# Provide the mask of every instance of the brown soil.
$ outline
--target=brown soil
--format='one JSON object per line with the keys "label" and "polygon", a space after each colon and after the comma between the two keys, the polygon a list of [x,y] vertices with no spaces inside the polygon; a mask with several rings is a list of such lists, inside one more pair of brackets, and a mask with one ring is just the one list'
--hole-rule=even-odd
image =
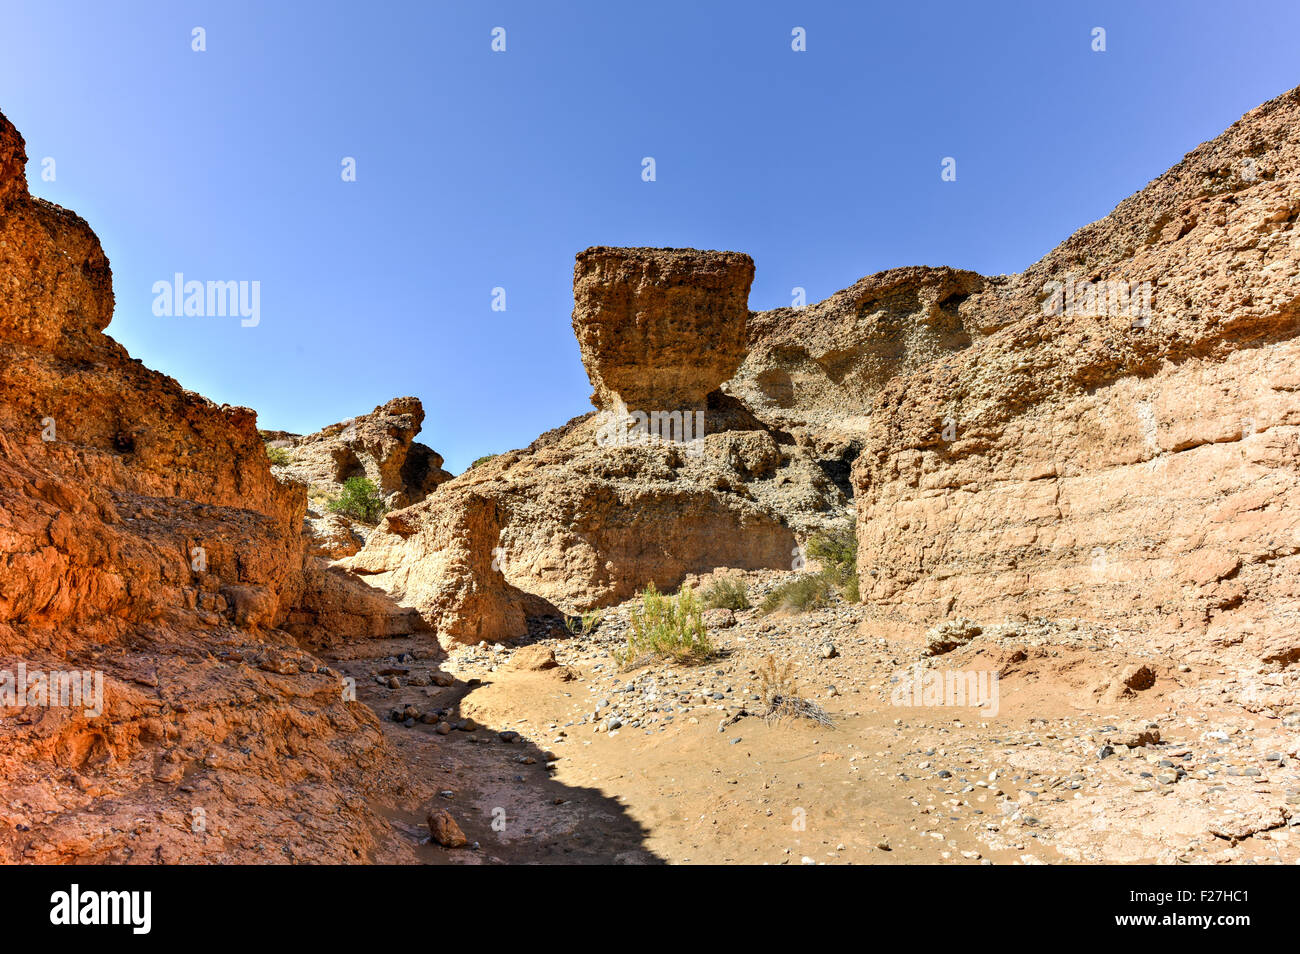
{"label": "brown soil", "polygon": [[[559,666],[541,670],[512,665],[510,647],[469,647],[442,660],[441,670],[457,677],[452,686],[381,686],[375,673],[406,668],[399,682],[440,667],[428,639],[404,638],[349,646],[330,663],[357,679],[359,698],[378,712],[388,740],[412,768],[419,803],[380,808],[427,863],[851,863],[1294,862],[1300,854],[1287,822],[1300,778],[1294,729],[1233,704],[1192,702],[1202,696],[1219,698],[1224,673],[1179,671],[1168,663],[1109,649],[1104,634],[1052,628],[1050,645],[1031,627],[995,627],[933,664],[939,669],[1000,671],[999,711],[891,706],[892,675],[908,679],[925,643],[877,636],[861,620],[861,607],[842,605],[779,619],[740,611],[735,625],[712,631],[724,655],[698,668],[663,664],[623,671],[610,654],[621,645],[626,606],[609,611],[593,636],[569,636],[556,621],[538,642],[554,650]],[[801,691],[833,717],[834,729],[801,720],[763,719],[755,672],[768,654],[796,663]],[[439,735],[433,724],[393,722],[390,711],[409,704],[475,720],[479,728]],[[452,851],[427,843],[426,813],[448,807],[474,847]],[[1115,692],[1117,682],[1145,664],[1156,677],[1147,689]],[[1156,725],[1162,740],[1123,749],[1123,734]],[[615,710],[641,725],[605,729]],[[750,574],[758,588],[789,574]],[[1107,739],[1120,751],[1097,758]],[[518,742],[501,741],[498,732],[520,733]],[[1185,772],[1168,784],[1157,776]]]}

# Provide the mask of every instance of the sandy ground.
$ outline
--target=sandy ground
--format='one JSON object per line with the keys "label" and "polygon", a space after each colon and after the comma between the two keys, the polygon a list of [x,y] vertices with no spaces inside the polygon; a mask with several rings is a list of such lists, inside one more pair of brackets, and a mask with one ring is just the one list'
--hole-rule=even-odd
{"label": "sandy ground", "polygon": [[[711,633],[723,654],[702,666],[648,665],[625,671],[613,656],[626,640],[626,605],[609,610],[593,634],[572,636],[559,621],[544,621],[520,647],[468,647],[443,655],[430,641],[407,638],[355,644],[329,660],[357,681],[358,697],[379,713],[388,736],[418,781],[411,803],[382,809],[428,863],[1006,864],[1011,863],[1297,863],[1300,853],[1300,709],[1279,705],[1253,712],[1236,701],[1251,678],[1279,683],[1278,676],[1197,669],[1067,621],[991,626],[954,651],[929,658],[922,633],[897,638],[866,618],[862,607],[843,604],[794,616],[765,617],[752,610],[723,615]],[[794,664],[799,695],[818,704],[836,723],[830,728],[805,719],[768,719],[758,674],[768,658]],[[900,705],[899,701],[935,702],[912,692],[930,672],[997,673],[998,706]],[[456,851],[429,843],[425,817],[435,807],[449,810],[472,844]],[[538,645],[552,651],[559,666],[537,670]],[[755,595],[781,574],[751,574]]]}

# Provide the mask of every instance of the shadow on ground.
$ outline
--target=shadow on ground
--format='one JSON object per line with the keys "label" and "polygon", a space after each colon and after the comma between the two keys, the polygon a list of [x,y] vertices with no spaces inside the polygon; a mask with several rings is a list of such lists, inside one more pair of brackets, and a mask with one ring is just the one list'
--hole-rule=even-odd
{"label": "shadow on ground", "polygon": [[[411,771],[412,791],[406,805],[375,805],[403,838],[410,839],[419,858],[429,864],[486,863],[519,864],[661,864],[665,862],[645,847],[648,831],[616,800],[595,789],[562,784],[554,779],[549,765],[557,758],[540,739],[522,737],[510,742],[512,725],[470,725],[439,734],[436,718],[450,725],[462,724],[461,703],[468,694],[489,684],[473,680],[445,686],[423,685],[426,676],[440,672],[438,662],[444,655],[431,635],[421,634],[385,639],[357,641],[327,653],[325,662],[356,680],[357,700],[372,707],[382,722],[387,741]],[[428,841],[427,814],[441,808],[449,811],[471,843],[467,848],[447,849]],[[394,711],[405,713],[410,705],[421,714],[416,720],[394,721]]]}

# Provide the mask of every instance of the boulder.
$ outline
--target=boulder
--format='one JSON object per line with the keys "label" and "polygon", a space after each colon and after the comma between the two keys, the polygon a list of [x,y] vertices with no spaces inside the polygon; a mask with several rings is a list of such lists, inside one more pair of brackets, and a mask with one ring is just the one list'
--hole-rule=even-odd
{"label": "boulder", "polygon": [[707,397],[735,373],[746,353],[747,299],[755,268],[750,257],[741,253],[672,249],[591,247],[578,255],[575,265],[573,327],[593,389],[592,403],[601,410],[684,411],[704,408]]}

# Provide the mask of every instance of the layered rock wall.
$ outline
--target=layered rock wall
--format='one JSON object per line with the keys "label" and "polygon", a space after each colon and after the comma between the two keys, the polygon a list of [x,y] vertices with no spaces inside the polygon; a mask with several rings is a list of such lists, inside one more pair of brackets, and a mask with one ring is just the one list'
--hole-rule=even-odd
{"label": "layered rock wall", "polygon": [[1034,616],[1079,617],[1126,630],[1160,630],[1179,653],[1219,653],[1234,645],[1258,659],[1285,656],[1300,630],[1300,369],[1300,93],[1294,91],[1261,106],[1022,274],[992,281],[960,306],[980,335],[969,348],[890,381],[876,396],[867,440],[854,468],[862,594],[882,623],[923,626],[952,614],[981,619]]}
{"label": "layered rock wall", "polygon": [[[314,569],[304,564],[304,489],[274,480],[250,409],[216,405],[143,366],[103,332],[113,313],[111,270],[96,236],[79,216],[26,193],[23,138],[0,115],[0,790],[0,860],[47,862],[266,861],[271,844],[284,860],[349,861],[395,855],[389,826],[368,808],[367,795],[403,784],[403,770],[388,755],[374,714],[345,697],[341,680],[277,628],[295,609]],[[98,705],[53,704],[19,673],[90,673],[104,688]]]}

